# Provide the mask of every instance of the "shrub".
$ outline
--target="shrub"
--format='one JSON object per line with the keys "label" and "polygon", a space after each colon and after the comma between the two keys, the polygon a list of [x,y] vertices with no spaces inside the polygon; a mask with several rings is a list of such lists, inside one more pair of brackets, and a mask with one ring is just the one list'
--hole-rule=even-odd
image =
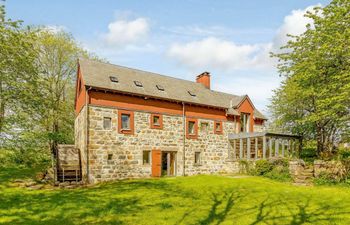
{"label": "shrub", "polygon": [[317,156],[317,152],[315,147],[311,146],[306,146],[308,147],[304,147],[300,153],[300,159],[303,159],[306,163],[310,162],[311,164],[315,159],[319,158]]}
{"label": "shrub", "polygon": [[342,159],[350,159],[350,149],[348,148],[339,148],[338,153],[339,158]]}
{"label": "shrub", "polygon": [[254,170],[252,166],[251,166],[249,161],[245,160],[240,160],[239,163],[239,173],[245,174],[243,173],[252,174],[253,169]]}
{"label": "shrub", "polygon": [[263,175],[269,172],[273,169],[273,166],[269,161],[265,160],[257,160],[255,164],[254,176],[255,175],[259,175],[257,176]]}
{"label": "shrub", "polygon": [[269,178],[272,179],[280,181],[291,181],[291,177],[290,175],[288,166],[276,165],[274,165],[272,170],[264,175],[264,176]]}
{"label": "shrub", "polygon": [[276,159],[272,159],[271,161],[265,160],[257,160],[255,163],[255,168],[249,170],[249,174],[254,175],[261,176],[280,181],[290,181],[291,177],[289,171],[289,163],[287,159],[278,158]]}

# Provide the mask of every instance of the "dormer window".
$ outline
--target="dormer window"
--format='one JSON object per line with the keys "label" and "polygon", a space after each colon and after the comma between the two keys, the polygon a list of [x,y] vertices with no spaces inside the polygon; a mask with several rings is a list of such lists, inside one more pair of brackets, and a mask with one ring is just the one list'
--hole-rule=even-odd
{"label": "dormer window", "polygon": [[110,76],[110,78],[111,82],[118,83],[119,82],[117,77],[113,76]]}
{"label": "dormer window", "polygon": [[190,91],[187,92],[193,97],[197,96],[196,95],[196,94]]}
{"label": "dormer window", "polygon": [[138,87],[143,87],[142,83],[139,81],[134,81],[134,84]]}
{"label": "dormer window", "polygon": [[161,91],[164,91],[165,90],[163,86],[159,85],[156,85],[157,89]]}

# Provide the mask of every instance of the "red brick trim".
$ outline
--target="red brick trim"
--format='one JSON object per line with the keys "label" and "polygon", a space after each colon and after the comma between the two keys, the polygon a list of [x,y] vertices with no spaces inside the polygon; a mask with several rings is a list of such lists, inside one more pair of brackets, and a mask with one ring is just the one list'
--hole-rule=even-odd
{"label": "red brick trim", "polygon": [[[214,133],[217,134],[223,134],[223,126],[222,121],[214,121]],[[220,129],[218,130],[216,129],[216,125],[219,124],[220,124]]]}
{"label": "red brick trim", "polygon": [[[198,120],[193,118],[186,118],[186,138],[191,139],[197,139],[198,137]],[[195,123],[194,126],[194,134],[190,134],[189,131],[189,122],[193,122]]]}
{"label": "red brick trim", "polygon": [[[118,111],[118,131],[119,133],[133,135],[134,133],[134,113],[133,111],[119,110]],[[121,126],[122,124],[121,118],[122,114],[125,114],[130,116],[130,130],[122,130]]]}
{"label": "red brick trim", "polygon": [[[163,115],[159,114],[151,114],[150,119],[150,128],[153,129],[163,129]],[[159,124],[155,124],[153,123],[154,119],[153,118],[155,117],[159,117]]]}

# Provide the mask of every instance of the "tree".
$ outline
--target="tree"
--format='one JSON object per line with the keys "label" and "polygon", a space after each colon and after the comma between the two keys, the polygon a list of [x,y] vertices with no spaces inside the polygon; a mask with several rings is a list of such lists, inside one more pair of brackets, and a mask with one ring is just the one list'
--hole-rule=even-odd
{"label": "tree", "polygon": [[318,155],[335,150],[336,143],[340,141],[341,136],[349,132],[350,110],[350,10],[350,1],[346,0],[333,0],[329,5],[323,8],[316,7],[313,12],[307,12],[305,16],[313,19],[313,24],[308,24],[306,32],[298,36],[291,36],[292,40],[282,47],[283,52],[272,55],[279,59],[278,69],[280,74],[285,78],[280,87],[274,93],[270,108],[274,118],[274,122],[288,131],[301,135],[307,140],[317,139],[317,151]]}
{"label": "tree", "polygon": [[41,110],[37,113],[41,121],[42,129],[42,133],[46,134],[51,151],[55,154],[58,144],[69,144],[74,143],[74,117],[75,80],[77,71],[77,59],[81,57],[98,59],[97,57],[89,53],[81,47],[79,45],[70,34],[68,34],[63,31],[53,32],[44,28],[39,28],[37,46],[39,52],[38,61],[38,67],[40,78],[40,88],[43,104]]}
{"label": "tree", "polygon": [[0,5],[0,91],[0,134],[3,141],[8,138],[10,138],[17,133],[12,131],[23,129],[24,125],[29,125],[24,118],[31,114],[35,109],[38,102],[37,95],[32,93],[37,93],[38,87],[37,78],[38,74],[37,72],[36,61],[38,53],[34,48],[36,37],[35,32],[28,28],[23,28],[20,21],[12,21],[5,18],[5,9],[4,5]]}

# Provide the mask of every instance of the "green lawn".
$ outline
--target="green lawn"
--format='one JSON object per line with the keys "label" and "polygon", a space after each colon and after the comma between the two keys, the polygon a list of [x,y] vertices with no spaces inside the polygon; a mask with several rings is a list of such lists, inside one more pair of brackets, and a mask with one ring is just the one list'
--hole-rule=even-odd
{"label": "green lawn", "polygon": [[276,182],[267,179],[254,177],[244,178],[234,178],[214,176],[199,176],[172,178],[153,180],[148,179],[118,182],[103,184],[94,187],[71,190],[32,190],[10,187],[9,180],[17,178],[24,178],[30,174],[31,170],[2,168],[0,172],[0,224],[141,224],[350,224],[350,189],[337,187],[296,187],[289,184]]}

